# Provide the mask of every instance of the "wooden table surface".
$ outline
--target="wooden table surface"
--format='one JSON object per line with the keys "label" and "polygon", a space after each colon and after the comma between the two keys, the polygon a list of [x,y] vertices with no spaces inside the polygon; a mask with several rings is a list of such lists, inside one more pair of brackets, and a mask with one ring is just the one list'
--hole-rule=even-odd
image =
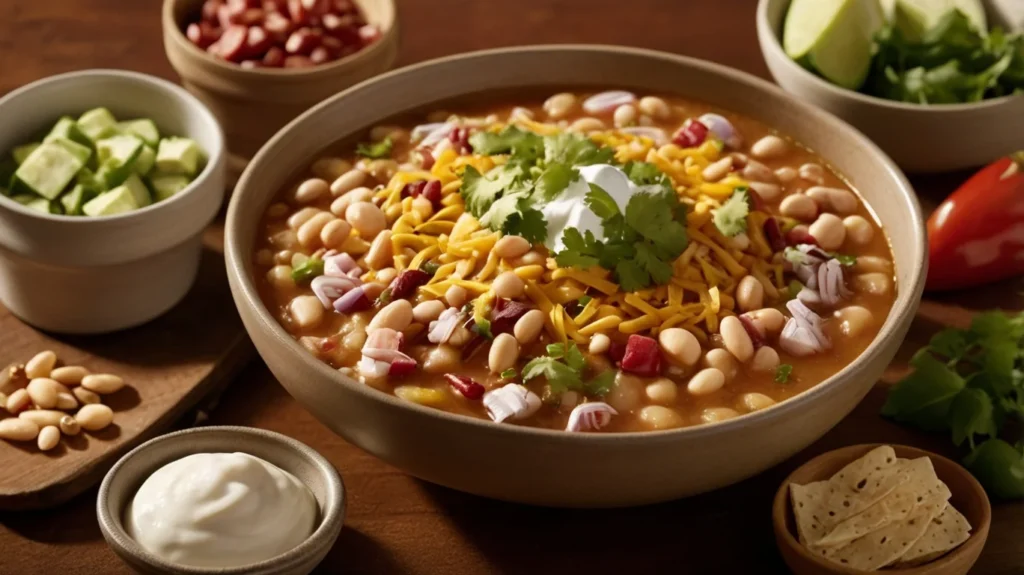
{"label": "wooden table surface", "polygon": [[[212,423],[262,427],[290,435],[323,453],[342,472],[350,496],[345,529],[318,573],[442,573],[456,575],[491,573],[767,573],[786,572],[773,541],[769,514],[772,495],[787,472],[814,454],[846,444],[879,441],[909,443],[949,454],[948,439],[911,432],[877,416],[886,392],[879,384],[855,412],[819,442],[786,463],[746,482],[711,494],[657,506],[613,511],[570,511],[533,508],[485,500],[418,481],[360,451],[334,435],[288,396],[260,362],[243,371],[212,413]],[[656,49],[708,59],[767,77],[754,32],[754,0],[530,0],[503,2],[484,0],[401,0],[401,64],[482,48],[539,43],[612,43]],[[163,54],[159,22],[160,0],[2,0],[0,24],[0,95],[26,83],[65,71],[102,67],[131,69],[177,80]],[[129,572],[103,542],[94,516],[94,489],[58,509],[0,516],[0,574],[86,573],[109,574]],[[940,325],[969,321],[969,310],[990,307],[1021,308],[1020,283],[1015,281],[925,302],[897,365]],[[991,536],[975,570],[976,574],[1024,573],[1024,548],[1017,541],[1024,528],[1024,508],[1019,504],[996,505]],[[927,207],[953,189],[965,174],[914,179]],[[894,366],[886,380],[897,378],[903,370]]]}

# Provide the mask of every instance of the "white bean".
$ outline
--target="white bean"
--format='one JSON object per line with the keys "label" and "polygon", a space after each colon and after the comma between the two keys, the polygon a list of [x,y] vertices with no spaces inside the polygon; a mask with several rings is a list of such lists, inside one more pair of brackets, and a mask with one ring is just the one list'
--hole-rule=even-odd
{"label": "white bean", "polygon": [[560,93],[552,96],[545,101],[543,105],[543,109],[551,119],[561,119],[568,115],[576,105],[577,99],[575,95],[571,93]]}
{"label": "white bean", "polygon": [[514,366],[519,356],[519,345],[515,337],[507,333],[502,333],[495,337],[491,345],[488,356],[488,365],[489,369],[492,374],[498,374]]}
{"label": "white bean", "polygon": [[524,238],[520,236],[510,235],[506,235],[499,239],[495,244],[493,249],[499,258],[510,259],[522,256],[530,250],[531,246],[529,242]]}
{"label": "white bean", "polygon": [[83,388],[101,394],[111,394],[123,388],[125,384],[123,378],[112,374],[91,374],[82,379],[81,384]]}
{"label": "white bean", "polygon": [[656,120],[663,121],[671,118],[671,108],[662,98],[653,96],[646,96],[639,99],[638,106],[640,111]]}
{"label": "white bean", "polygon": [[520,297],[524,294],[525,284],[513,271],[507,271],[498,275],[492,282],[492,290],[497,297],[507,299],[516,299]]}
{"label": "white bean", "polygon": [[777,183],[777,178],[774,172],[764,164],[757,161],[748,159],[748,160],[742,171],[743,177],[752,182],[756,182]]}
{"label": "white bean", "polygon": [[596,131],[600,131],[605,129],[605,125],[603,121],[597,118],[586,117],[577,119],[568,127],[568,131],[580,133],[588,133]]}
{"label": "white bean", "polygon": [[782,187],[778,184],[759,182],[750,182],[750,188],[762,199],[768,202],[773,202],[781,196],[782,192]]}
{"label": "white bean", "polygon": [[788,217],[803,221],[810,221],[814,220],[818,212],[818,207],[815,201],[806,195],[797,193],[788,196],[782,199],[779,209],[782,215]]}
{"label": "white bean", "polygon": [[10,414],[16,414],[30,406],[33,401],[26,390],[27,389],[17,389],[8,396],[6,401],[5,408]]}
{"label": "white bean", "polygon": [[638,408],[642,405],[645,385],[641,378],[619,370],[615,377],[614,383],[611,389],[606,395],[604,400],[617,411],[621,414],[629,413]]}
{"label": "white bean", "polygon": [[842,246],[846,235],[846,230],[841,219],[837,216],[830,213],[822,213],[818,217],[809,227],[808,231],[814,238],[822,249],[829,251],[837,250]]}
{"label": "white bean", "polygon": [[49,377],[56,363],[57,357],[54,351],[46,350],[36,354],[26,363],[24,368],[26,376],[30,379]]}
{"label": "white bean", "polygon": [[77,400],[82,404],[89,404],[100,403],[101,399],[99,395],[82,387],[76,387],[72,389],[72,393]]}
{"label": "white bean", "polygon": [[412,210],[418,214],[422,219],[424,221],[428,220],[433,214],[433,203],[429,200],[421,195],[412,200]]}
{"label": "white bean", "polygon": [[80,404],[71,392],[59,392],[57,396],[57,402],[56,409],[64,411],[74,411]]}
{"label": "white bean", "polygon": [[720,332],[725,346],[728,351],[741,362],[747,362],[754,354],[753,343],[739,319],[734,316],[727,316],[720,321]]}
{"label": "white bean", "polygon": [[278,219],[285,216],[290,210],[289,205],[279,202],[271,205],[267,208],[266,213],[267,218],[272,219]]}
{"label": "white bean", "polygon": [[716,182],[726,176],[732,168],[734,160],[731,156],[726,156],[706,166],[702,172],[702,178],[707,181],[712,182]]}
{"label": "white bean", "polygon": [[750,365],[750,369],[755,372],[769,372],[773,371],[778,367],[780,360],[779,356],[776,350],[771,347],[766,345],[758,349],[755,353]]}
{"label": "white bean", "polygon": [[320,239],[324,247],[328,249],[339,249],[349,237],[352,229],[350,224],[346,221],[341,219],[335,219],[325,224],[320,233]]}
{"label": "white bean", "polygon": [[27,420],[32,422],[41,428],[50,425],[58,425],[60,421],[66,414],[62,411],[50,409],[36,409],[23,411],[19,415],[19,419]]}
{"label": "white bean", "polygon": [[843,219],[843,224],[846,229],[846,238],[855,244],[862,246],[868,244],[873,238],[874,231],[868,220],[859,215],[851,215]]}
{"label": "white bean", "polygon": [[336,219],[333,214],[326,212],[322,212],[315,215],[300,226],[296,233],[299,242],[305,249],[312,249],[320,246],[321,240],[321,233],[325,226]]}
{"label": "white bean", "polygon": [[803,179],[820,185],[824,183],[825,175],[825,171],[823,167],[815,163],[805,163],[799,167],[798,172],[799,176]]}
{"label": "white bean", "polygon": [[717,423],[740,416],[738,412],[730,408],[719,407],[705,409],[702,413],[702,421],[705,423]]}
{"label": "white bean", "polygon": [[294,230],[298,230],[304,223],[308,221],[314,216],[323,212],[319,209],[314,207],[306,207],[297,211],[288,218],[287,223],[290,229]]}
{"label": "white bean", "polygon": [[605,334],[598,333],[594,335],[589,343],[588,352],[594,355],[601,355],[605,353],[610,349],[611,341],[610,337]]}
{"label": "white bean", "polygon": [[704,357],[704,363],[707,368],[715,368],[723,374],[726,382],[733,380],[739,371],[739,365],[733,355],[724,349],[716,348],[708,351]]}
{"label": "white bean", "polygon": [[687,384],[687,389],[690,394],[697,396],[702,396],[711,394],[719,390],[724,386],[726,379],[724,374],[719,370],[715,368],[707,368],[699,371],[693,375]]}
{"label": "white bean", "polygon": [[853,286],[856,291],[862,293],[879,296],[888,294],[891,289],[891,277],[882,273],[873,272],[855,276],[853,280]]}
{"label": "white bean", "polygon": [[113,412],[110,407],[102,404],[89,404],[82,407],[75,416],[81,428],[88,431],[97,431],[105,428],[110,425],[113,419]]}
{"label": "white bean", "polygon": [[640,420],[646,428],[653,430],[660,430],[676,428],[682,426],[684,422],[679,413],[670,408],[658,405],[651,405],[641,409],[638,415]]}
{"label": "white bean", "polygon": [[403,331],[412,323],[412,307],[409,301],[404,299],[399,299],[390,303],[380,310],[372,319],[367,327],[367,332],[371,332],[380,328],[388,328],[398,331]]}
{"label": "white bean", "polygon": [[666,378],[660,378],[646,386],[645,393],[650,400],[656,404],[671,405],[675,403],[677,399],[678,389],[676,384],[673,380]]}
{"label": "white bean", "polygon": [[445,299],[451,307],[461,308],[465,303],[468,297],[468,293],[464,287],[456,285],[451,285],[445,293]]}
{"label": "white bean", "polygon": [[329,193],[329,184],[321,178],[311,178],[302,182],[296,189],[294,197],[295,201],[302,204],[313,202]]}
{"label": "white bean", "polygon": [[0,439],[12,441],[30,441],[35,439],[39,432],[39,427],[31,421],[25,420],[18,418],[0,419]]}
{"label": "white bean", "polygon": [[412,312],[414,320],[419,323],[426,324],[437,319],[446,308],[445,304],[439,300],[428,300],[420,303],[414,307]]}
{"label": "white bean", "polygon": [[57,403],[57,395],[61,390],[61,385],[57,382],[51,379],[42,377],[33,379],[30,381],[26,389],[33,403],[40,408],[49,409],[56,407]]}
{"label": "white bean", "polygon": [[853,270],[860,273],[872,272],[876,272],[888,274],[892,274],[893,270],[891,262],[884,258],[876,256],[858,256]]}
{"label": "white bean", "polygon": [[781,138],[775,135],[766,135],[754,143],[751,147],[750,152],[753,157],[760,159],[773,159],[781,157],[787,153],[789,147],[787,142]]}
{"label": "white bean", "polygon": [[63,434],[69,436],[74,436],[79,434],[81,430],[81,427],[77,420],[72,416],[68,415],[64,415],[59,422],[58,427]]}
{"label": "white bean", "polygon": [[525,345],[532,343],[539,337],[540,333],[544,326],[546,316],[542,311],[534,309],[527,312],[523,316],[519,318],[514,326],[513,331],[515,338],[520,344]]}
{"label": "white bean", "polygon": [[392,267],[387,267],[376,272],[375,281],[386,286],[391,284],[398,274],[398,270]]}
{"label": "white bean", "polygon": [[613,114],[613,121],[615,126],[620,128],[629,126],[635,124],[638,115],[635,107],[630,104],[623,104],[616,108]]}
{"label": "white bean", "polygon": [[288,265],[276,265],[267,272],[267,280],[272,286],[280,290],[288,290],[295,288],[295,282],[291,275],[293,269]]}
{"label": "white bean", "polygon": [[761,393],[753,392],[744,394],[741,398],[741,402],[747,411],[752,412],[767,408],[777,403],[770,397]]}
{"label": "white bean", "polygon": [[459,349],[449,345],[439,345],[429,351],[423,363],[423,369],[428,373],[434,374],[450,372],[458,368],[461,361],[461,353]]}
{"label": "white bean", "polygon": [[741,311],[750,311],[759,309],[762,307],[764,299],[764,288],[760,281],[753,276],[748,275],[741,279],[736,289],[735,300]]}
{"label": "white bean", "polygon": [[289,311],[293,320],[298,327],[304,329],[316,327],[322,322],[324,315],[324,307],[317,297],[312,295],[301,295],[294,298],[289,305]]}
{"label": "white bean", "polygon": [[57,426],[50,425],[41,429],[38,436],[37,446],[42,451],[48,451],[56,447],[59,444],[61,432]]}
{"label": "white bean", "polygon": [[359,234],[362,237],[367,239],[374,238],[382,231],[386,228],[386,218],[382,210],[372,203],[363,201],[350,204],[345,212],[345,218]]}
{"label": "white bean", "polygon": [[324,180],[333,182],[336,179],[351,169],[351,163],[341,158],[333,157],[325,157],[315,160],[310,169],[315,176]]}
{"label": "white bean", "polygon": [[779,181],[784,184],[788,184],[794,181],[798,176],[797,171],[791,167],[785,166],[775,170],[775,174]]}
{"label": "white bean", "polygon": [[380,270],[387,267],[391,267],[394,263],[394,259],[392,241],[392,230],[384,229],[377,234],[370,246],[369,250],[365,256],[365,262],[370,269],[376,270]]}
{"label": "white bean", "polygon": [[851,192],[844,189],[819,186],[815,186],[808,189],[805,193],[818,204],[822,211],[830,211],[839,215],[844,215],[852,213],[856,211],[858,204],[856,196]]}
{"label": "white bean", "polygon": [[696,364],[700,357],[701,349],[699,341],[691,332],[681,328],[669,328],[661,331],[658,335],[659,344],[664,354],[674,363],[687,367]]}
{"label": "white bean", "polygon": [[358,202],[372,202],[374,194],[372,190],[366,187],[358,187],[350,191],[339,196],[332,201],[330,208],[331,213],[343,218],[349,206]]}
{"label": "white bean", "polygon": [[838,319],[840,332],[849,337],[854,338],[865,331],[864,330],[874,323],[874,317],[871,311],[861,306],[854,305],[853,305],[834,311],[834,317]]}

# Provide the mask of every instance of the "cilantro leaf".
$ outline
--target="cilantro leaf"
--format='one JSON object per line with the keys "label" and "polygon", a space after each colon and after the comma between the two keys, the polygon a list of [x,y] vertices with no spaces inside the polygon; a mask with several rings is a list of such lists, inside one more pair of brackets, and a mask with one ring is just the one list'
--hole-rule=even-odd
{"label": "cilantro leaf", "polygon": [[544,138],[532,132],[522,130],[515,126],[508,126],[498,133],[484,131],[476,132],[470,136],[469,142],[476,153],[487,155],[512,153],[521,161],[529,161],[538,159],[543,154]]}
{"label": "cilantro leaf", "polygon": [[1005,498],[1024,498],[1024,455],[1019,447],[1015,447],[1002,439],[991,437],[978,446],[964,461],[965,465],[985,487],[988,492],[996,497]]}
{"label": "cilantro leaf", "polygon": [[616,370],[609,370],[599,374],[589,381],[584,384],[584,393],[590,396],[603,397],[612,389],[616,375]]}
{"label": "cilantro leaf", "polygon": [[968,343],[964,331],[953,328],[949,328],[936,333],[931,339],[928,346],[934,354],[945,358],[954,363],[958,361],[966,354],[968,347]]}
{"label": "cilantro leaf", "polygon": [[733,237],[747,230],[747,216],[749,212],[748,194],[745,187],[738,187],[726,202],[719,208],[711,210],[714,224],[721,233],[728,237]]}
{"label": "cilantro leaf", "polygon": [[590,183],[590,189],[586,195],[584,200],[587,207],[603,220],[607,220],[621,213],[617,204],[608,192],[596,184]]}
{"label": "cilantro leaf", "polygon": [[587,231],[585,236],[576,228],[566,228],[561,239],[566,248],[555,255],[555,260],[559,267],[576,267],[587,269],[598,265],[601,247],[594,237],[592,232]]}
{"label": "cilantro leaf", "polygon": [[532,359],[522,369],[522,378],[524,382],[537,377],[545,377],[553,393],[563,393],[572,389],[578,389],[582,384],[578,373],[567,365],[554,358],[543,356]]}
{"label": "cilantro leaf", "polygon": [[785,384],[789,382],[789,379],[793,370],[793,366],[789,364],[780,364],[776,369],[774,375],[774,382],[780,384]]}
{"label": "cilantro leaf", "polygon": [[558,163],[574,166],[580,166],[605,163],[610,163],[614,157],[614,149],[601,147],[584,135],[568,132],[563,132],[553,135],[544,137],[545,149],[544,159],[547,164]]}
{"label": "cilantro leaf", "polygon": [[359,143],[356,148],[356,153],[364,157],[376,159],[390,157],[393,147],[393,143],[389,136],[378,142],[369,144],[365,143]]}
{"label": "cilantro leaf", "polygon": [[633,259],[623,259],[618,262],[615,267],[615,273],[621,288],[627,292],[634,292],[649,287],[651,279],[649,273]]}
{"label": "cilantro leaf", "polygon": [[564,191],[570,184],[574,180],[579,176],[579,173],[568,165],[559,163],[552,163],[547,166],[537,179],[535,187],[535,192],[542,201],[550,201],[554,199]]}
{"label": "cilantro leaf", "polygon": [[548,356],[557,359],[562,359],[565,355],[565,345],[561,343],[554,343],[546,345],[545,350]]}
{"label": "cilantro leaf", "polygon": [[520,211],[509,215],[502,228],[505,233],[511,235],[517,235],[523,237],[532,244],[539,244],[544,242],[547,237],[547,223],[540,211],[532,208],[520,208]]}
{"label": "cilantro leaf", "polygon": [[585,366],[585,359],[575,342],[570,342],[566,348],[565,357],[565,361],[568,366],[578,372],[581,372]]}
{"label": "cilantro leaf", "polygon": [[974,449],[974,435],[989,436],[997,436],[997,428],[993,413],[993,404],[991,398],[986,392],[979,389],[967,387],[961,390],[954,399],[950,407],[950,423],[953,443],[959,446],[967,439],[972,449]]}
{"label": "cilantro leaf", "polygon": [[471,329],[472,332],[489,340],[495,339],[490,328],[490,321],[483,318],[476,318]]}
{"label": "cilantro leaf", "polygon": [[508,368],[500,373],[500,377],[503,379],[511,379],[515,378],[518,374],[515,368]]}
{"label": "cilantro leaf", "polygon": [[849,255],[836,252],[828,254],[838,261],[842,266],[851,267],[856,265],[857,257],[853,255]]}
{"label": "cilantro leaf", "polygon": [[631,161],[624,166],[623,170],[632,182],[640,186],[660,183],[664,175],[654,164],[647,162],[641,162]]}
{"label": "cilantro leaf", "polygon": [[658,256],[657,249],[647,242],[638,242],[634,245],[636,250],[635,259],[636,263],[645,270],[645,271],[656,284],[668,284],[673,275],[673,269],[671,261],[665,261]]}
{"label": "cilantro leaf", "polygon": [[935,431],[949,428],[948,418],[950,407],[955,397],[965,386],[964,378],[931,355],[926,348],[917,353],[911,361],[916,370],[892,388],[882,409],[882,414],[898,421],[912,423],[924,429]]}
{"label": "cilantro leaf", "polygon": [[475,217],[480,218],[503,193],[517,187],[520,179],[524,175],[521,167],[505,165],[497,167],[489,171],[485,176],[472,166],[466,166],[462,176],[462,184],[460,191],[468,209]]}
{"label": "cilantro leaf", "polygon": [[626,207],[625,218],[626,223],[642,236],[648,239],[663,253],[658,254],[666,259],[673,260],[684,250],[688,242],[685,224],[675,219],[674,205],[679,202],[675,197],[665,194],[637,193],[631,197]]}

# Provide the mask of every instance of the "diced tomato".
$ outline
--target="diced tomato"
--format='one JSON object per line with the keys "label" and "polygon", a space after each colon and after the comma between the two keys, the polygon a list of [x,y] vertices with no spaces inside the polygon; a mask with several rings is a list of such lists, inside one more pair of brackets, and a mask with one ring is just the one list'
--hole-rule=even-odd
{"label": "diced tomato", "polygon": [[687,119],[682,126],[673,136],[672,141],[681,147],[686,148],[699,146],[706,140],[709,128],[699,121],[692,119]]}
{"label": "diced tomato", "polygon": [[422,190],[422,196],[431,202],[435,210],[439,210],[441,208],[442,194],[442,188],[440,180],[433,179],[433,180],[428,181]]}
{"label": "diced tomato", "polygon": [[388,373],[389,376],[401,376],[413,373],[417,367],[417,362],[410,358],[396,358],[390,365]]}
{"label": "diced tomato", "polygon": [[468,377],[448,373],[444,375],[445,378],[454,389],[468,399],[473,400],[478,400],[482,398],[485,392],[485,388],[479,383]]}
{"label": "diced tomato", "polygon": [[657,341],[649,337],[633,334],[628,339],[622,361],[622,370],[642,376],[652,377],[660,374],[662,365],[661,351]]}

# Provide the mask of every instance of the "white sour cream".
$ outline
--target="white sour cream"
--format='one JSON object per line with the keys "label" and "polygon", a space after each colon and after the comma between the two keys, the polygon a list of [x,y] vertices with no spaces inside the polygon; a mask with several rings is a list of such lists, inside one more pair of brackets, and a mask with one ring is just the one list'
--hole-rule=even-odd
{"label": "white sour cream", "polygon": [[299,545],[313,532],[318,513],[316,500],[306,485],[293,475],[265,461],[245,453],[201,453],[185,457],[164,466],[147,478],[128,507],[124,521],[127,532],[146,550],[163,559],[176,564],[197,567],[239,567],[275,557]]}
{"label": "white sour cream", "polygon": [[614,200],[623,214],[630,198],[639,191],[647,191],[645,186],[638,186],[631,181],[624,172],[617,167],[605,164],[597,164],[576,168],[581,176],[569,184],[566,190],[553,201],[544,205],[541,210],[547,224],[547,239],[544,244],[555,253],[565,248],[562,238],[564,231],[569,228],[578,228],[583,235],[590,230],[599,241],[604,239],[600,218],[585,205],[584,198],[590,190],[589,184],[595,184],[605,190]]}

